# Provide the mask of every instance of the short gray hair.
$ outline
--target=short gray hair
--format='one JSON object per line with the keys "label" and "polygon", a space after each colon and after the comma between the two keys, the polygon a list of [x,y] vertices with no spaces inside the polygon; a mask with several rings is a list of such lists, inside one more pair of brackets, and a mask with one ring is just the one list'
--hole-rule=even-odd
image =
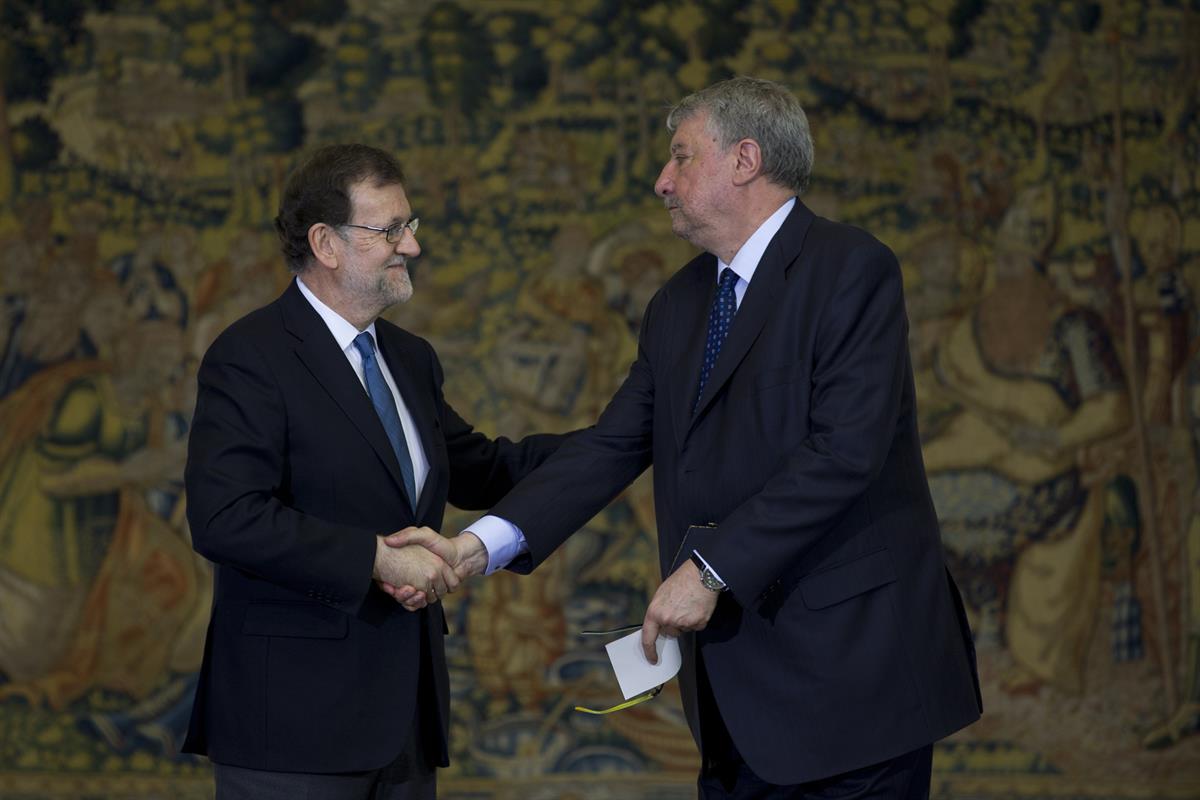
{"label": "short gray hair", "polygon": [[725,150],[744,138],[757,141],[761,152],[764,172],[772,182],[801,194],[808,186],[814,159],[813,142],[807,118],[797,98],[781,84],[762,79],[741,76],[719,82],[685,97],[668,114],[666,126],[673,133],[682,122],[698,113],[707,112],[710,131],[717,136],[719,146]]}

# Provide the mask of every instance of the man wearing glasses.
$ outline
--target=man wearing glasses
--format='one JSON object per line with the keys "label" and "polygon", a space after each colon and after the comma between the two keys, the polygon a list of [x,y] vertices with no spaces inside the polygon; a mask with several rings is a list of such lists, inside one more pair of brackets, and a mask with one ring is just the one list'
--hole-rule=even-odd
{"label": "man wearing glasses", "polygon": [[[862,230],[817,217],[800,201],[814,160],[807,118],[793,94],[772,82],[737,77],[688,96],[669,114],[670,156],[656,183],[676,234],[705,251],[669,279],[647,306],[636,359],[625,381],[594,426],[575,437],[455,542],[464,575],[481,563],[527,573],[653,463],[660,563],[664,578],[645,615],[641,643],[653,662],[658,634],[680,637],[683,708],[702,754],[699,794],[705,798],[921,798],[929,795],[932,743],[977,720],[981,710],[973,647],[958,592],[944,565],[939,529],[922,464],[900,268],[892,251]],[[391,538],[388,542],[434,541],[423,531]]]}
{"label": "man wearing glasses", "polygon": [[[407,263],[421,252],[400,165],[383,151],[360,145],[335,145],[319,149],[288,179],[276,223],[284,256],[295,278],[280,298],[231,325],[212,345],[200,366],[198,400],[190,434],[186,480],[189,522],[196,550],[216,563],[214,605],[185,752],[204,753],[213,761],[218,798],[434,799],[436,791],[435,765],[447,765],[448,681],[442,638],[446,628],[440,598],[457,587],[458,577],[440,558],[421,546],[388,548],[380,537],[413,526],[440,527],[447,500],[462,508],[487,508],[558,447],[559,436],[531,436],[517,443],[476,434],[442,398],[442,369],[429,343],[377,317],[414,294]],[[375,582],[413,585],[429,605],[412,613],[398,605]]]}

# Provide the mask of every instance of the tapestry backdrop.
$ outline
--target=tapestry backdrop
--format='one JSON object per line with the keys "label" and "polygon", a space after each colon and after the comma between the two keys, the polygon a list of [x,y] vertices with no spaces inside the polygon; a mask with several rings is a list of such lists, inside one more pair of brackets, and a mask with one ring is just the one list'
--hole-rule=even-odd
{"label": "tapestry backdrop", "polygon": [[[402,155],[425,252],[414,268],[415,298],[388,317],[432,341],[446,366],[448,395],[463,415],[493,435],[565,430],[592,422],[633,361],[641,310],[657,286],[690,257],[651,190],[668,148],[664,109],[687,92],[736,73],[779,79],[799,95],[810,114],[818,158],[808,204],[821,214],[865,227],[896,250],[904,267],[926,461],[953,571],[965,593],[980,655],[986,716],[936,749],[935,797],[1200,797],[1200,495],[1197,490],[1200,377],[1195,309],[1200,290],[1200,4],[1193,1],[1114,2],[601,0],[530,2],[143,0],[65,3],[32,1],[0,4],[0,795],[7,797],[207,797],[212,789],[206,762],[180,755],[211,597],[211,566],[190,551],[181,478],[198,359],[222,327],[275,297],[288,282],[270,223],[284,176],[305,149],[322,142],[362,140]],[[658,581],[650,481],[646,474],[533,576],[480,579],[448,601],[454,726],[446,798],[691,797],[697,760],[672,683],[658,700],[599,719],[571,709],[619,699],[602,647],[577,635],[581,629],[639,620]],[[446,525],[451,534],[472,519],[459,512]]]}

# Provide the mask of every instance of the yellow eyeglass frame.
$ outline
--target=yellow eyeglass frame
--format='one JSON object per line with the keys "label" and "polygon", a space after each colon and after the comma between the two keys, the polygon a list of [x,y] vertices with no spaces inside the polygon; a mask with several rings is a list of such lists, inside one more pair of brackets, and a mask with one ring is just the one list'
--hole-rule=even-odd
{"label": "yellow eyeglass frame", "polygon": [[[623,702],[605,709],[594,709],[583,706],[574,706],[574,711],[595,715],[603,715],[627,709],[654,698],[663,690],[663,684]],[[605,630],[590,630],[580,631],[580,635],[587,636],[609,636],[631,632],[640,628],[640,624],[636,623]]]}

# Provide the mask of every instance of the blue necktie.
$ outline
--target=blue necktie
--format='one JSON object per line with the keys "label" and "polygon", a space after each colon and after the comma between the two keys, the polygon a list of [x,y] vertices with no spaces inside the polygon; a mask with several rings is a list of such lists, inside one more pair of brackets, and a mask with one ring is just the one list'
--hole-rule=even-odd
{"label": "blue necktie", "polygon": [[375,353],[373,340],[369,332],[362,332],[354,339],[353,344],[362,356],[367,391],[398,460],[405,488],[414,508],[416,507],[416,495],[414,470],[407,443],[394,398],[382,374]]}
{"label": "blue necktie", "polygon": [[694,412],[698,409],[709,375],[716,361],[736,311],[736,300],[735,287],[738,275],[731,269],[725,268],[720,275],[718,288],[712,305],[708,322],[707,335],[704,357],[701,369],[699,386],[694,407]]}

